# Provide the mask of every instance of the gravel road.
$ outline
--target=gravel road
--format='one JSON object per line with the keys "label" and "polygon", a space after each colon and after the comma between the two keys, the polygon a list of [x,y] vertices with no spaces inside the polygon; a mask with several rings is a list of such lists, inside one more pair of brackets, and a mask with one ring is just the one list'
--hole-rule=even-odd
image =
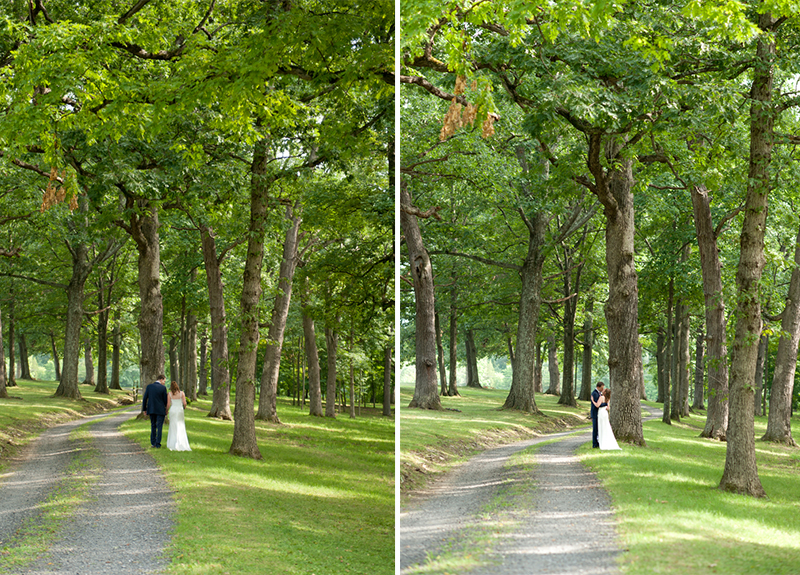
{"label": "gravel road", "polygon": [[[620,553],[609,499],[596,478],[574,455],[576,449],[591,438],[591,430],[550,435],[488,450],[474,457],[445,477],[402,512],[400,518],[401,574],[421,573],[468,572],[472,575],[532,575],[547,574],[592,575],[618,573],[616,556]],[[536,453],[532,472],[509,459],[525,449],[547,441]]]}
{"label": "gravel road", "polygon": [[[111,414],[88,417],[51,428],[31,444],[9,472],[0,477],[0,548],[14,549],[23,542],[22,534],[43,521],[49,498],[74,486],[76,476],[86,487],[77,509],[60,525],[46,552],[24,567],[10,572],[41,575],[60,574],[98,575],[111,573],[125,575],[161,573],[168,563],[162,552],[170,539],[175,509],[171,491],[152,457],[138,445],[124,437],[117,429],[120,424],[139,413],[138,406]],[[86,425],[88,433],[72,433]]]}

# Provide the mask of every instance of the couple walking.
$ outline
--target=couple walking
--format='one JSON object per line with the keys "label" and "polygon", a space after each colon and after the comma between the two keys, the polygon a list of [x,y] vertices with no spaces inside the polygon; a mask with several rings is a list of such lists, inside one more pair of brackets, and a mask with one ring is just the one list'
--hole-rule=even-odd
{"label": "couple walking", "polygon": [[593,424],[593,431],[592,438],[593,448],[598,448],[602,450],[620,450],[609,421],[609,406],[611,393],[610,389],[605,389],[604,382],[598,382],[595,389],[591,395],[591,416]]}
{"label": "couple walking", "polygon": [[167,446],[170,450],[183,451],[191,451],[186,431],[184,410],[187,404],[185,395],[179,388],[178,384],[174,380],[168,393],[165,384],[167,378],[163,375],[159,375],[156,381],[147,386],[143,396],[142,411],[151,418],[151,448],[161,448],[162,428],[165,417],[169,412],[169,422]]}

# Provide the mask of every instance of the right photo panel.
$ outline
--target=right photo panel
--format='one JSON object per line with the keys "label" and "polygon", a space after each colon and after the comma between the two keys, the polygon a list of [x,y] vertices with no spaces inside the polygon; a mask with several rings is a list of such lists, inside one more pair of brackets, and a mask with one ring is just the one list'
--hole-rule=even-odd
{"label": "right photo panel", "polygon": [[800,4],[749,0],[633,2],[569,0],[534,2],[507,0],[440,3],[400,0],[399,65],[400,356],[397,361],[399,448],[398,570],[402,575],[443,574],[520,575],[549,574],[796,574],[800,563],[800,415],[800,385],[796,381],[800,318],[800,135],[797,29]]}

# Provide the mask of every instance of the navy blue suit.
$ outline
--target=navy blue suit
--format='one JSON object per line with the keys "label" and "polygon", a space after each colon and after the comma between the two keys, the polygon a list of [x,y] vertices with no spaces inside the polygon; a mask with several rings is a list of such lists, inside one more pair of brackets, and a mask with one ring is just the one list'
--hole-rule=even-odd
{"label": "navy blue suit", "polygon": [[145,390],[143,397],[142,410],[150,417],[151,423],[151,446],[156,447],[161,447],[162,430],[164,421],[167,411],[168,396],[166,388],[159,380],[148,385]]}
{"label": "navy blue suit", "polygon": [[599,448],[598,433],[598,407],[594,404],[600,399],[600,393],[596,388],[591,395],[592,399],[591,408],[591,416],[593,429],[592,436],[592,444],[594,448]]}

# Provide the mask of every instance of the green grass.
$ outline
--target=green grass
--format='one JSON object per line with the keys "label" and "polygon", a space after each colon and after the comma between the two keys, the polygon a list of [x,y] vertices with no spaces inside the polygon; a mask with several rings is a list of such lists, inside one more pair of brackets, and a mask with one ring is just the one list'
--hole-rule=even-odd
{"label": "green grass", "polygon": [[[623,546],[627,550],[622,559],[623,572],[630,574],[702,575],[711,573],[790,575],[800,573],[800,450],[757,441],[756,446],[759,476],[768,498],[756,499],[724,492],[718,489],[725,461],[727,444],[698,438],[706,420],[703,413],[667,427],[658,420],[644,423],[645,448],[623,445],[623,452],[599,452],[584,445],[580,451],[582,461],[597,472],[612,498]],[[756,438],[762,436],[766,428],[766,418],[756,418]],[[800,418],[793,419],[793,436],[800,434]]]}
{"label": "green grass", "polygon": [[8,458],[17,454],[19,450],[41,431],[48,427],[77,418],[83,415],[100,413],[120,405],[119,401],[131,395],[126,391],[112,390],[109,395],[95,393],[92,386],[80,386],[82,400],[78,401],[52,397],[58,386],[57,382],[17,380],[18,386],[6,388],[10,398],[0,399],[0,473],[6,469]]}
{"label": "green grass", "polygon": [[[394,574],[394,420],[364,408],[361,417],[351,420],[347,414],[338,414],[336,419],[308,417],[307,412],[279,400],[278,413],[284,425],[256,422],[258,442],[264,460],[256,461],[228,455],[233,431],[233,422],[206,418],[211,401],[203,398],[186,409],[187,431],[193,452],[150,451],[163,470],[174,492],[178,509],[177,523],[168,552],[171,574],[222,574],[275,572],[287,575]],[[24,382],[8,392],[23,399],[0,399],[0,438],[10,438],[20,446],[45,426],[78,416],[80,411],[96,412],[94,392],[81,390],[87,401],[75,402],[51,398],[56,384]],[[141,445],[149,448],[150,420],[131,420],[122,426],[123,432]]]}
{"label": "green grass", "polygon": [[441,397],[444,411],[405,409],[413,395],[413,387],[401,388],[400,410],[401,472],[401,489],[403,497],[413,490],[421,489],[431,477],[446,471],[469,456],[484,449],[501,444],[576,427],[592,425],[586,418],[589,413],[589,402],[578,402],[578,409],[557,405],[558,397],[538,394],[535,402],[544,415],[537,416],[529,415],[515,411],[499,409],[505,400],[508,392],[503,390],[460,388],[461,397]]}
{"label": "green grass", "polygon": [[[267,571],[289,575],[394,574],[394,420],[364,409],[361,418],[352,419],[340,413],[335,420],[309,417],[306,411],[279,401],[278,412],[283,425],[256,422],[258,441],[263,460],[257,461],[228,455],[234,423],[207,418],[211,401],[202,399],[186,408],[186,425],[192,452],[151,451],[176,493],[178,521],[169,552],[172,561],[168,572],[177,574],[258,573]],[[149,447],[150,421],[132,420],[123,425],[121,430],[144,447]]]}

